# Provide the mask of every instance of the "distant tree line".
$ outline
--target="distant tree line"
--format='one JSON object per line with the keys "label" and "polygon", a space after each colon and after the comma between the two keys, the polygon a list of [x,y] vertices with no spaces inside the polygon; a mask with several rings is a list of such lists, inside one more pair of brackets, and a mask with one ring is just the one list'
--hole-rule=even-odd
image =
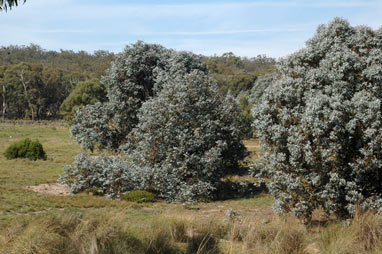
{"label": "distant tree line", "polygon": [[[5,119],[30,119],[34,120],[66,118],[71,119],[77,109],[85,105],[94,103],[98,101],[106,102],[106,89],[101,81],[111,63],[116,57],[114,53],[102,50],[96,51],[92,54],[83,51],[75,52],[70,50],[48,51],[35,44],[27,46],[9,46],[0,48],[0,118]],[[226,53],[221,56],[201,57],[208,68],[209,75],[216,80],[220,93],[224,95],[229,92],[236,97],[244,95],[248,97],[250,92],[254,89],[254,85],[259,76],[269,73],[274,72],[275,59],[266,57],[262,55],[252,58],[245,58],[236,56],[232,53]],[[253,102],[244,109],[247,113]]]}
{"label": "distant tree line", "polygon": [[[35,120],[44,119],[56,119],[69,114],[76,105],[74,103],[85,105],[96,100],[104,100],[104,93],[98,91],[104,89],[100,83],[100,79],[111,62],[114,58],[114,54],[106,51],[96,51],[92,54],[82,51],[77,52],[62,50],[60,52],[44,50],[39,46],[33,44],[29,46],[18,46],[0,47],[0,111],[2,119],[18,119],[22,118]],[[65,106],[60,110],[61,105],[74,89],[79,98],[70,100],[66,102]],[[86,86],[88,89],[83,89],[81,94],[78,93],[79,88],[75,90],[76,86]],[[85,81],[90,81],[84,84]]]}

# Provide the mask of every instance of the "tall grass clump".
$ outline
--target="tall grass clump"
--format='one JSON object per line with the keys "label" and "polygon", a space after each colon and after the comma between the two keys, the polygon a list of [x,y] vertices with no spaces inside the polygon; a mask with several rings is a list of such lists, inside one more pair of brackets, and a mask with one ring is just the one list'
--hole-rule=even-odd
{"label": "tall grass clump", "polygon": [[43,254],[47,253],[74,254],[83,254],[87,253],[98,254],[155,254],[168,254],[175,253],[177,247],[171,246],[171,238],[167,232],[161,228],[154,229],[148,232],[145,237],[130,231],[124,217],[112,217],[108,214],[100,212],[92,212],[86,215],[82,214],[68,214],[70,215],[58,214],[44,215],[16,225],[12,225],[5,231],[10,232],[5,240],[0,243],[0,253],[15,254],[27,254],[34,253]]}
{"label": "tall grass clump", "polygon": [[268,222],[256,221],[256,222],[247,224],[243,229],[243,235],[241,236],[243,243],[243,252],[246,253],[292,254],[305,254],[305,243],[307,231],[305,227],[294,218],[290,217],[277,217]]}

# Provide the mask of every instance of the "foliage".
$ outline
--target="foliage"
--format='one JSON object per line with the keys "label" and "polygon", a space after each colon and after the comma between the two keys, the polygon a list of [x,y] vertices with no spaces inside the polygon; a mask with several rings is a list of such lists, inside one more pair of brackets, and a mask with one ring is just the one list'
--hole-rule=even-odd
{"label": "foliage", "polygon": [[[15,0],[0,0],[0,11],[4,10],[7,11],[8,9],[12,9],[13,6],[18,6],[18,3],[21,1]],[[25,3],[26,1],[27,0],[22,1]]]}
{"label": "foliage", "polygon": [[27,138],[11,144],[6,150],[3,155],[8,159],[23,158],[27,158],[31,160],[35,160],[40,159],[46,160],[46,154],[41,144],[37,139],[32,141],[28,138]]}
{"label": "foliage", "polygon": [[100,148],[104,148],[117,150],[121,144],[126,143],[128,134],[138,123],[137,113],[144,102],[161,90],[162,82],[166,79],[157,80],[159,75],[163,72],[176,72],[183,69],[188,72],[194,69],[198,69],[204,72],[208,71],[200,58],[200,57],[190,53],[173,51],[156,44],[148,44],[138,41],[137,43],[126,47],[123,53],[120,54],[112,64],[102,82],[107,88],[108,103],[89,105],[77,111],[75,117],[73,118],[74,124],[71,130],[72,134],[84,149],[94,149],[96,145]]}
{"label": "foliage", "polygon": [[120,197],[121,193],[127,192],[138,188],[139,184],[139,175],[136,176],[134,171],[129,170],[129,164],[116,157],[108,157],[104,155],[94,158],[89,157],[85,152],[81,152],[74,160],[73,166],[66,166],[64,169],[64,174],[60,176],[59,181],[61,183],[70,186],[70,192],[75,193],[91,188],[97,188],[104,194],[109,197],[118,198]]}
{"label": "foliage", "polygon": [[55,51],[47,50],[42,49],[39,45],[31,44],[28,46],[19,46],[13,45],[0,47],[0,65],[13,65],[25,62],[31,65],[39,65],[59,71],[63,71],[64,75],[79,74],[89,76],[92,78],[100,78],[115,56],[114,53],[102,50],[95,51],[91,54],[84,51],[75,52],[71,50],[60,50],[59,52]]}
{"label": "foliage", "polygon": [[274,71],[275,60],[262,55],[252,58],[239,57],[230,52],[229,53],[225,53],[221,56],[215,56],[206,58],[205,60],[209,70],[210,75],[216,80],[220,91],[224,94],[230,92],[235,97],[239,94],[246,91],[251,90],[257,77]]}
{"label": "foliage", "polygon": [[135,191],[131,191],[122,195],[121,196],[121,200],[123,200],[135,202],[154,202],[155,200],[155,195],[152,193],[147,191],[141,190],[133,190]]}
{"label": "foliage", "polygon": [[100,189],[95,187],[92,187],[87,189],[86,188],[85,192],[90,195],[101,196],[103,195],[102,189],[101,191]]}
{"label": "foliage", "polygon": [[[70,93],[77,83],[91,79],[99,79],[115,55],[104,51],[95,51],[93,55],[87,53],[83,51],[76,53],[72,51],[63,51],[59,52],[42,50],[39,46],[33,44],[27,47],[10,46],[0,48],[0,105],[1,115],[3,119],[18,119],[23,118],[35,120],[48,119],[55,119],[60,117],[59,112],[60,106],[65,99]],[[88,81],[94,84],[96,81]],[[98,97],[100,97],[99,93],[97,88]],[[68,107],[67,103],[64,107]]]}
{"label": "foliage", "polygon": [[93,79],[77,83],[74,88],[69,95],[63,102],[60,107],[60,111],[64,116],[68,120],[72,118],[76,110],[88,104],[94,104],[97,102],[106,102],[106,88],[102,85],[101,85],[99,80],[93,77]]}
{"label": "foliage", "polygon": [[239,100],[239,103],[243,118],[243,121],[242,134],[244,138],[248,139],[253,137],[253,129],[252,124],[254,119],[251,112],[252,105],[248,100],[246,96],[242,95]]}
{"label": "foliage", "polygon": [[[60,118],[62,115],[58,113],[60,106],[76,86],[80,82],[95,78],[100,80],[110,63],[116,56],[111,52],[100,50],[96,51],[92,54],[82,51],[76,52],[69,50],[52,51],[46,50],[35,44],[31,44],[27,46],[14,46],[0,47],[0,108],[3,118],[12,119],[29,118],[37,120],[44,119]],[[254,89],[258,78],[267,73],[274,71],[275,60],[261,55],[253,58],[238,57],[231,53],[226,53],[221,56],[199,57],[199,67],[192,67],[192,61],[196,56],[180,61],[192,68],[196,68],[206,71],[207,65],[209,75],[217,80],[219,91],[225,94],[229,92],[236,96]],[[118,73],[111,70],[105,78],[105,84],[119,82],[115,75],[121,74],[122,79],[129,77],[142,83],[145,91],[151,96],[151,86],[156,75],[154,70],[168,69],[167,66],[169,57],[173,57],[175,52],[157,45],[156,50],[152,46],[151,53],[147,53],[147,58],[140,58],[134,59],[134,50],[138,56],[139,48],[133,46],[128,53],[122,53],[125,57],[131,53],[130,60],[126,62],[120,61],[118,65],[131,69],[132,64],[138,65],[142,64],[147,69],[133,70],[138,76],[133,73]],[[20,79],[20,73],[23,69],[27,78],[33,78],[24,80],[28,83],[26,95]],[[72,114],[66,103],[62,108],[61,113],[71,119]],[[178,52],[178,58],[186,57],[188,54]],[[137,95],[143,102],[145,95]],[[162,64],[156,61],[161,58]],[[113,106],[110,110],[117,110]],[[113,116],[111,122],[115,120]],[[23,68],[20,68],[22,62]]]}
{"label": "foliage", "polygon": [[278,78],[266,92],[263,102],[256,107],[254,124],[259,138],[265,150],[262,159],[263,163],[261,168],[264,176],[270,179],[268,186],[276,201],[274,206],[277,212],[290,212],[309,221],[313,210],[322,207],[326,215],[334,214],[341,218],[352,215],[357,204],[363,209],[373,209],[382,210],[382,176],[380,172],[382,163],[382,134],[381,87],[382,30],[373,31],[370,27],[351,27],[347,21],[337,18],[326,26],[321,25],[312,39],[308,40],[305,48],[282,60],[278,67]]}
{"label": "foliage", "polygon": [[247,96],[248,102],[253,105],[253,104],[257,104],[256,105],[261,103],[262,97],[266,89],[271,85],[273,81],[276,77],[276,73],[269,73],[258,77],[254,83],[252,89],[248,91],[246,92],[248,93],[242,93],[243,96]]}
{"label": "foliage", "polygon": [[179,74],[169,79],[164,73],[164,78],[169,81],[163,84],[163,88],[156,96],[144,103],[138,114],[139,123],[130,134],[130,142],[123,148],[134,164],[141,168],[139,171],[144,173],[149,188],[158,192],[160,196],[172,201],[187,201],[202,198],[214,198],[214,192],[219,192],[220,179],[226,175],[236,172],[239,168],[238,161],[243,159],[248,154],[241,140],[240,130],[241,125],[240,110],[232,96],[220,96],[214,83],[207,75],[200,71],[196,70],[190,73]]}
{"label": "foliage", "polygon": [[101,188],[110,197],[118,197],[121,193],[138,189],[150,190],[169,201],[189,201],[201,198],[215,198],[221,178],[239,169],[238,161],[243,159],[248,154],[242,142],[240,130],[242,123],[240,110],[233,97],[219,95],[216,85],[206,72],[207,70],[200,57],[190,53],[169,50],[157,45],[138,42],[130,47],[126,47],[125,51],[114,61],[103,82],[107,88],[109,101],[103,104],[99,103],[87,106],[77,111],[71,131],[83,148],[92,149],[96,146],[113,151],[124,150],[126,158],[108,158],[104,156],[93,160],[84,153],[77,157],[73,167],[67,167],[61,181],[69,185],[74,193],[93,186]]}

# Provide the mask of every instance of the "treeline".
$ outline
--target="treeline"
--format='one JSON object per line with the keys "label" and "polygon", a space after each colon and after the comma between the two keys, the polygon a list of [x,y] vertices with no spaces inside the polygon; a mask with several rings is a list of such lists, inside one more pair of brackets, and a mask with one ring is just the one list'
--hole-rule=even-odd
{"label": "treeline", "polygon": [[43,50],[40,46],[33,44],[29,46],[12,46],[0,48],[0,110],[2,118],[13,119],[54,119],[61,118],[66,112],[60,110],[61,105],[77,85],[84,81],[91,80],[97,83],[114,58],[114,54],[106,51],[97,51],[92,54],[82,51],[77,52],[62,50],[60,52]]}
{"label": "treeline", "polygon": [[[107,51],[99,50],[91,54],[84,51],[75,52],[70,50],[48,51],[35,44],[28,46],[9,46],[0,48],[0,113],[2,119],[30,119],[34,120],[66,118],[70,118],[76,109],[84,105],[98,101],[106,101],[105,88],[100,81],[106,70],[110,65],[111,61],[115,59],[115,54]],[[202,57],[208,67],[210,75],[217,81],[220,92],[224,94],[230,91],[235,96],[251,91],[258,77],[274,71],[275,59],[260,55],[253,58],[244,58],[236,56],[232,53],[226,53],[221,56]]]}

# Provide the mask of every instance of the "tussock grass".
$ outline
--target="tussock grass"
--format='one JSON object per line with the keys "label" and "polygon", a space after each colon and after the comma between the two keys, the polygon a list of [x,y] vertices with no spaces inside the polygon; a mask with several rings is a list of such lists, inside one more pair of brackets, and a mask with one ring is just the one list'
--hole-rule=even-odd
{"label": "tussock grass", "polygon": [[91,253],[95,254],[130,253],[138,254],[142,253],[149,254],[165,254],[177,253],[176,248],[171,245],[169,235],[161,228],[153,228],[146,232],[146,236],[139,238],[129,230],[124,216],[120,217],[110,217],[110,214],[106,214],[102,212],[95,212],[91,213],[77,213],[68,215],[62,214],[51,214],[47,216],[40,216],[24,224],[9,227],[5,230],[9,233],[6,241],[2,241],[0,247],[1,253],[19,254],[42,253],[60,253],[83,254]]}
{"label": "tussock grass", "polygon": [[103,209],[78,212],[53,212],[42,215],[26,217],[15,220],[6,227],[0,230],[0,253],[61,253],[65,254],[102,253],[123,253],[146,254],[163,253],[169,254],[184,253],[215,254],[219,253],[242,254],[258,253],[273,254],[308,254],[321,253],[330,254],[381,253],[381,215],[367,213],[357,215],[347,226],[340,222],[331,222],[328,226],[324,226],[317,232],[310,231],[294,217],[284,216],[275,216],[269,220],[256,220],[252,217],[244,217],[229,221],[216,219],[212,221],[206,218],[198,218],[195,214],[182,216],[177,215],[171,216],[167,213],[153,215],[146,218],[137,216],[130,210],[118,213],[114,210]]}
{"label": "tussock grass", "polygon": [[305,253],[306,228],[294,218],[290,217],[275,217],[269,221],[259,221],[244,223],[238,226],[240,228],[236,229],[236,233],[231,235],[236,239],[241,239],[243,242],[243,249],[244,253],[259,253],[300,254]]}

